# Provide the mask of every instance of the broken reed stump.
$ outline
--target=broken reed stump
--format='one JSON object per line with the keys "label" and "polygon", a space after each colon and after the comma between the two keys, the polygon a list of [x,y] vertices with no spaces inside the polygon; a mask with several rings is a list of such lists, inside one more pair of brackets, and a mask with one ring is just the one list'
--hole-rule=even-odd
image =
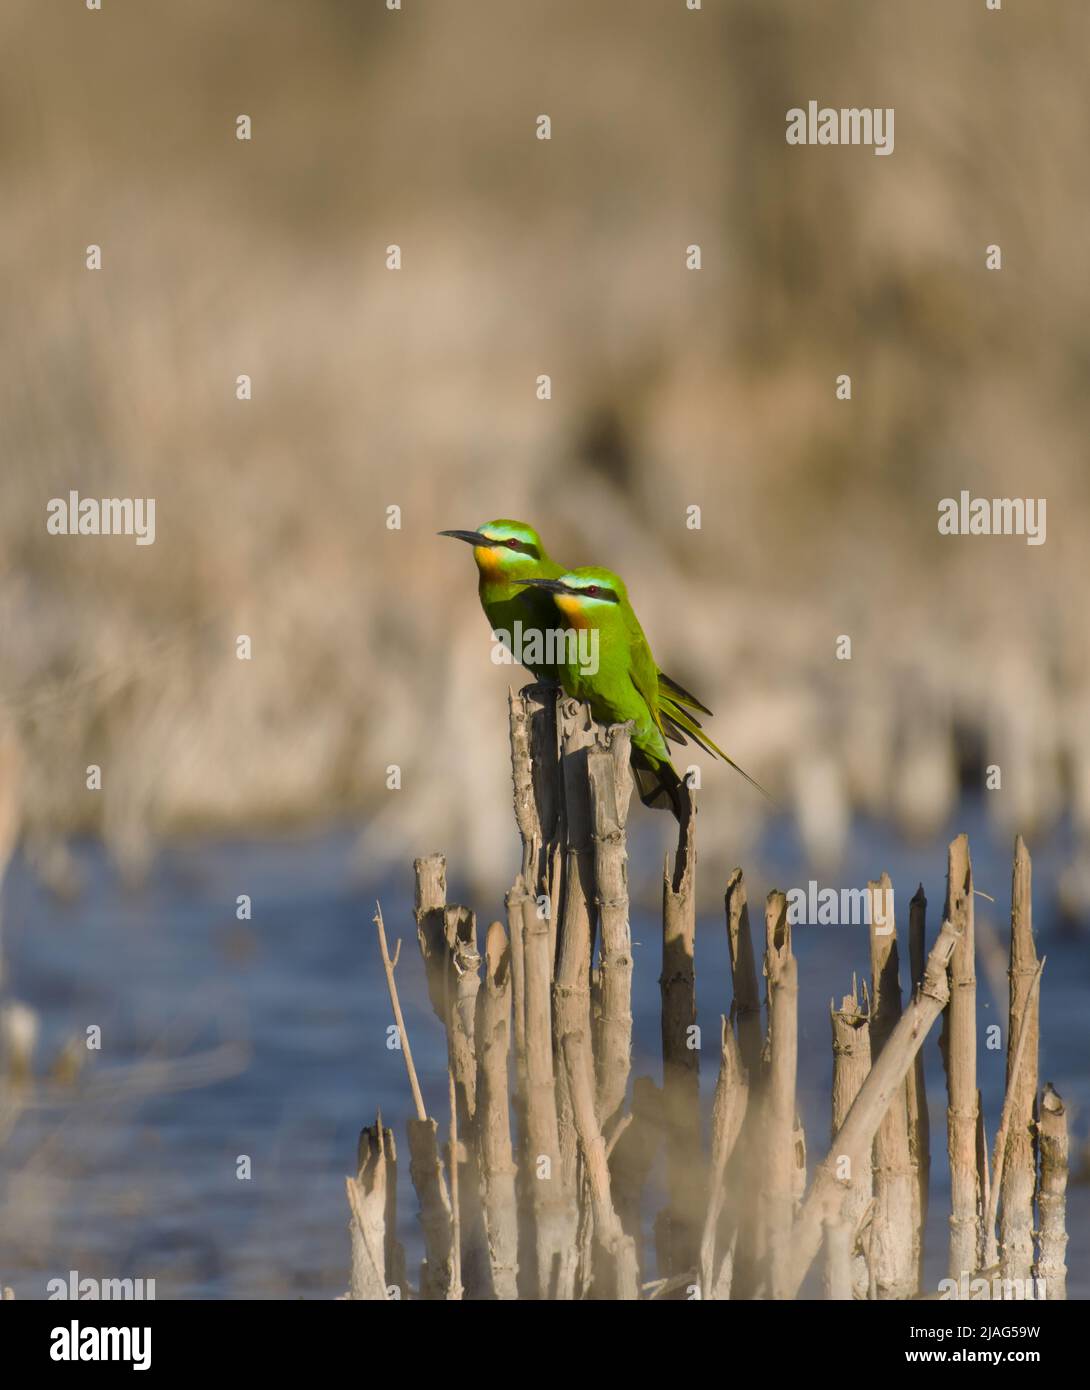
{"label": "broken reed stump", "polygon": [[1040,1106],[1040,1115],[1037,1126],[1041,1165],[1038,1204],[1040,1218],[1039,1251],[1035,1272],[1037,1278],[1044,1281],[1046,1300],[1062,1300],[1066,1298],[1066,1190],[1068,1178],[1068,1138],[1066,1112],[1061,1098],[1050,1084],[1046,1084]]}
{"label": "broken reed stump", "polygon": [[[1006,1087],[1010,1109],[1001,1180],[993,1173],[993,1182],[999,1182],[1001,1203],[1000,1236],[1000,1262],[1002,1279],[1030,1280],[1034,1261],[1033,1204],[1037,1165],[1035,1120],[1038,1085],[1037,1059],[1039,1027],[1038,1010],[1039,992],[1033,987],[1038,977],[1038,962],[1032,932],[1031,863],[1022,836],[1016,838],[1012,876]],[[1016,1052],[1023,1037],[1021,1062]]]}
{"label": "broken reed stump", "polygon": [[[852,994],[844,996],[839,1010],[830,1004],[833,1040],[832,1116],[831,1142],[841,1129],[871,1067],[870,1021],[868,1009],[861,1006],[856,981],[853,977]],[[826,1237],[837,1248],[837,1292],[827,1296],[840,1298],[840,1247],[842,1226],[848,1230],[849,1296],[865,1300],[870,1288],[870,1264],[858,1242],[864,1226],[873,1212],[873,1181],[872,1156],[868,1150],[855,1171],[843,1171],[840,1175],[845,1191],[839,1220],[827,1224]]]}
{"label": "broken reed stump", "polygon": [[764,971],[768,984],[768,1068],[765,1080],[764,1127],[761,1142],[765,1178],[761,1196],[768,1262],[768,1288],[771,1298],[786,1298],[795,1210],[795,1185],[794,1144],[798,1032],[797,1011],[798,992],[797,963],[792,951],[785,894],[775,890],[766,899],[766,946]]}
{"label": "broken reed stump", "polygon": [[[380,1119],[361,1135],[355,1175],[347,1179],[351,1237],[350,1298],[622,1299],[796,1297],[823,1246],[822,1288],[827,1299],[909,1298],[918,1290],[929,1181],[929,1141],[920,1050],[941,1013],[949,1093],[947,1142],[952,1163],[950,1270],[971,1275],[999,1248],[1012,1285],[1034,1276],[1054,1299],[1065,1297],[1066,1114],[1051,1087],[1036,1104],[1039,997],[1042,967],[1032,941],[1029,855],[1019,839],[1014,858],[1006,1092],[990,1170],[978,1100],[971,865],[964,835],[950,844],[945,921],[927,953],[922,889],[909,905],[909,1000],[903,1007],[897,935],[888,875],[869,884],[871,982],[832,1009],[832,1132],[828,1151],[806,1186],[806,1150],[797,1097],[799,976],[785,894],[772,890],[765,905],[765,1027],[742,873],[732,872],[724,895],[733,998],[720,1020],[718,1073],[703,1143],[696,1000],[695,807],[687,786],[676,855],[664,874],[661,994],[662,1085],[631,1073],[633,954],[625,829],[630,798],[630,726],[599,727],[583,707],[549,687],[531,685],[510,699],[515,820],[522,843],[521,867],[506,898],[507,927],[493,921],[478,952],[475,913],[447,900],[445,860],[438,854],[416,860],[415,922],[431,1006],[446,1035],[447,1068],[426,1082],[450,1128],[445,1147],[416,1069],[394,978],[401,943],[390,956],[380,909],[376,914],[377,939],[415,1114],[408,1124],[410,1173],[418,1204],[424,1254],[414,1288],[407,1276],[397,1230],[395,1143]],[[652,1221],[652,1187],[660,1154],[667,1204]],[[1033,1201],[1041,1213],[1035,1245]]]}
{"label": "broken reed stump", "polygon": [[665,1130],[668,1205],[656,1221],[656,1244],[662,1273],[669,1278],[695,1268],[699,1255],[703,1183],[700,1173],[699,1050],[697,1035],[695,968],[695,808],[689,788],[682,786],[683,814],[673,868],[667,861],[663,877],[661,1003],[661,1033],[663,1064],[662,1115]]}
{"label": "broken reed stump", "polygon": [[978,1098],[976,1052],[976,991],[973,916],[973,883],[967,836],[961,834],[949,845],[947,894],[944,918],[958,934],[950,969],[950,1003],[943,1020],[942,1049],[948,1088],[948,1124],[947,1145],[951,1178],[951,1205],[948,1274],[953,1280],[971,1279],[979,1267],[982,1231],[980,1186],[978,1178],[977,1151]]}
{"label": "broken reed stump", "polygon": [[[915,1058],[902,1093],[895,1094],[879,1128],[874,1147],[873,1168],[874,1211],[871,1224],[870,1257],[877,1299],[906,1299],[917,1293],[920,1245],[918,1172],[912,1161],[909,1120],[909,1087],[916,1074]],[[867,884],[870,899],[871,997],[870,1042],[872,1061],[877,1060],[902,1014],[897,935],[892,903],[893,895],[889,874],[883,874],[880,880]]]}
{"label": "broken reed stump", "polygon": [[[922,1289],[924,1241],[929,1206],[930,1166],[930,1123],[927,1102],[923,1050],[917,1053],[913,1070],[907,1079],[907,1095],[910,1159],[917,1176],[918,1192],[916,1211],[918,1237],[918,1262],[917,1287]],[[926,914],[927,900],[921,883],[910,901],[909,914],[910,991],[914,991],[922,979],[925,962]]]}

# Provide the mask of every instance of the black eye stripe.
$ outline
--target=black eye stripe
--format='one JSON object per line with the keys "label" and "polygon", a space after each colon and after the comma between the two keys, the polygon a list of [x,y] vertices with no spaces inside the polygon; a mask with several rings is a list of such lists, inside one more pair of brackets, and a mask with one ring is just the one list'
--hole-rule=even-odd
{"label": "black eye stripe", "polygon": [[500,542],[505,547],[524,554],[536,559],[540,558],[539,552],[535,546],[530,543],[511,538]]}

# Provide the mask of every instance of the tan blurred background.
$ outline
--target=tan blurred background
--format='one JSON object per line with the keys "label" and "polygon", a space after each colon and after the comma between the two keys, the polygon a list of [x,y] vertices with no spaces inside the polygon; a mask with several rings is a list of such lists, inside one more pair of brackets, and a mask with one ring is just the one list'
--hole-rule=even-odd
{"label": "tan blurred background", "polygon": [[[0,9],[4,506],[0,512],[0,693],[9,816],[44,874],[63,886],[72,832],[101,832],[126,870],[139,871],[160,837],[194,829],[239,832],[357,817],[368,870],[440,847],[478,880],[502,883],[512,856],[504,697],[517,672],[492,666],[468,551],[433,533],[503,515],[532,519],[560,560],[609,565],[623,574],[661,663],[713,705],[717,738],[797,816],[813,862],[835,863],[854,808],[931,835],[992,762],[1003,770],[988,807],[1004,828],[1045,834],[1067,808],[1090,844],[1090,682],[1087,561],[1090,332],[1087,10],[1084,0],[1025,6],[727,0],[690,13],[681,0],[409,0],[393,14],[378,1],[104,0],[104,8],[10,0]],[[937,536],[936,503],[965,487],[978,496],[1047,497],[1048,542]],[[812,98],[824,105],[895,107],[895,152],[786,146],[785,111]],[[68,494],[155,497],[157,542],[46,536],[46,502]],[[708,767],[701,802],[739,860],[765,812],[740,780]],[[83,789],[90,762],[104,767],[103,793]],[[236,634],[252,636],[254,661],[235,660]],[[84,269],[87,244],[103,246],[104,269]],[[837,374],[852,375],[853,401],[835,400]],[[238,374],[253,377],[253,401],[234,399]],[[252,116],[253,141],[235,140],[238,114]],[[538,374],[552,375],[553,400],[535,399]],[[402,246],[403,270],[384,268],[388,244]],[[852,636],[852,661],[834,659],[838,635]],[[702,246],[701,271],[684,269],[688,244]],[[1002,246],[1002,271],[984,269],[990,243]],[[540,113],[552,117],[552,141],[534,139]],[[390,763],[402,766],[402,790],[385,790]]]}

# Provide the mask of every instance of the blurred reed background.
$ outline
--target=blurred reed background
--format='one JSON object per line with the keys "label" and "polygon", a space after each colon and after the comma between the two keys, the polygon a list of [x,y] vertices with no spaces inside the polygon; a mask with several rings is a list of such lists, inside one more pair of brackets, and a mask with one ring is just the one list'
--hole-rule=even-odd
{"label": "blurred reed background", "polygon": [[[1090,899],[1090,673],[1086,637],[1090,279],[1084,274],[1088,203],[1085,3],[1027,6],[707,0],[699,13],[677,3],[408,0],[402,13],[355,1],[108,0],[102,11],[10,0],[0,13],[4,312],[0,325],[5,504],[0,513],[0,687],[10,814],[37,868],[60,887],[71,878],[70,835],[100,833],[127,872],[139,873],[161,837],[359,818],[368,870],[438,846],[492,887],[508,882],[512,857],[504,698],[521,673],[492,665],[468,553],[433,533],[503,514],[533,520],[558,558],[620,570],[662,663],[716,709],[715,735],[796,814],[812,863],[835,865],[855,809],[931,836],[992,761],[1004,779],[987,804],[1005,831],[1040,837],[1069,809],[1078,844],[1063,891],[1074,914]],[[808,101],[896,108],[896,152],[786,146],[785,110]],[[75,488],[83,495],[156,497],[157,542],[48,537],[45,503]],[[1048,540],[939,537],[936,503],[964,487],[976,495],[1047,497]],[[701,805],[740,861],[764,811],[727,771],[706,769]],[[89,762],[104,766],[105,792],[83,790]],[[235,660],[235,634],[252,635],[254,661]],[[851,373],[853,402],[834,399],[838,373]],[[104,247],[101,273],[83,267],[90,242]],[[253,401],[235,400],[237,374],[253,376]],[[985,270],[987,244],[1002,245],[1003,271]],[[539,113],[553,118],[551,143],[533,138]],[[553,400],[535,399],[537,374],[553,376]],[[833,659],[838,634],[852,636],[852,661]],[[688,244],[702,246],[703,270],[684,269]],[[386,791],[388,764],[403,767],[403,790]],[[253,117],[252,142],[234,138],[241,112]],[[403,508],[403,530],[384,528],[389,504]],[[387,271],[385,247],[398,243],[405,266]],[[688,505],[703,507],[702,530],[685,529]]]}

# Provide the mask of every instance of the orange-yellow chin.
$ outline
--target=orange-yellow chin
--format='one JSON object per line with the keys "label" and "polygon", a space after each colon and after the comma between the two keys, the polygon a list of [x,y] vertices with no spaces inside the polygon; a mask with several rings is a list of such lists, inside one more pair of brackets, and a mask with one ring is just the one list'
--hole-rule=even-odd
{"label": "orange-yellow chin", "polygon": [[590,625],[582,606],[582,601],[576,597],[564,594],[557,594],[554,599],[558,607],[564,612],[572,626],[578,628],[584,628]]}
{"label": "orange-yellow chin", "polygon": [[500,574],[502,567],[502,559],[498,551],[493,547],[476,546],[472,551],[480,572],[489,578],[494,578]]}

